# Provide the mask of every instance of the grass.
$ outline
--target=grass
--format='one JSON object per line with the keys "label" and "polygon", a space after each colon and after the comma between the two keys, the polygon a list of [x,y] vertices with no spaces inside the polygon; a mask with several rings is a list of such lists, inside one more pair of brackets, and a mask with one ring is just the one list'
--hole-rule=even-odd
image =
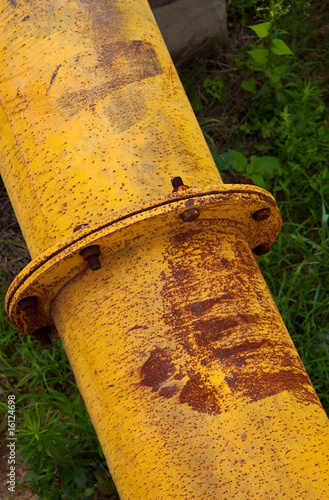
{"label": "grass", "polygon": [[[73,374],[60,341],[54,341],[54,347],[50,350],[44,350],[41,345],[33,339],[17,332],[11,326],[3,309],[1,315],[0,359],[1,369],[1,389],[4,396],[0,405],[0,410],[2,415],[1,430],[6,430],[7,394],[14,394],[17,420],[16,424],[17,436],[19,440],[19,456],[30,471],[25,476],[25,481],[31,485],[32,490],[44,499],[79,498],[86,500],[90,499],[117,498],[115,487],[109,475],[104,457],[82,399],[77,389]],[[3,297],[0,305],[4,310]]]}
{"label": "grass", "polygon": [[[231,3],[229,14],[230,35],[227,47],[219,48],[207,57],[194,55],[193,59],[179,62],[178,70],[200,124],[225,182],[240,183],[242,178],[251,176],[276,196],[284,221],[283,229],[270,253],[262,257],[258,262],[280,312],[325,409],[329,414],[329,251],[329,185],[328,181],[329,119],[328,111],[329,87],[328,67],[329,61],[329,15],[322,2],[313,2],[311,11],[306,1],[268,2],[249,0],[236,0]],[[2,417],[0,432],[6,431],[6,396],[15,393],[21,456],[29,472],[19,487],[27,483],[43,499],[87,499],[118,498],[107,470],[104,458],[60,341],[56,341],[53,350],[45,350],[34,340],[15,332],[2,308],[0,319],[0,354],[2,402],[0,408]],[[1,308],[6,289],[13,278],[29,261],[28,253],[3,188],[0,188],[1,217],[0,248],[2,257],[1,272]],[[262,65],[250,55],[255,48],[267,49],[273,60]],[[271,48],[278,38],[294,53],[270,54]],[[269,24],[269,34],[262,39],[250,27],[263,22]],[[284,65],[279,81],[270,70]],[[264,157],[277,159],[273,162],[264,161]]]}

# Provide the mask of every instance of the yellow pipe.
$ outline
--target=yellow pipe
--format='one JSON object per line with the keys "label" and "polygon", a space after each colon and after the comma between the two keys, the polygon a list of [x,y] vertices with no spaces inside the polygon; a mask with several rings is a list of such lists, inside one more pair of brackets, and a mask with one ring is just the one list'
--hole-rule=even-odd
{"label": "yellow pipe", "polygon": [[86,0],[62,2],[53,0],[21,2],[15,7],[2,0],[0,19],[0,42],[4,56],[1,60],[1,149],[2,175],[10,193],[12,203],[32,258],[71,235],[75,227],[83,223],[88,224],[136,204],[168,194],[171,190],[170,178],[179,174],[187,185],[202,187],[220,183],[220,178],[149,7],[146,1],[115,1],[107,2]]}
{"label": "yellow pipe", "polygon": [[146,0],[101,0],[0,2],[0,75],[0,129],[1,171],[33,260],[12,283],[5,301],[14,326],[49,346],[48,332],[61,337],[122,500],[295,498],[324,499],[328,497],[329,423],[254,260],[268,249],[280,230],[281,220],[275,201],[268,192],[254,186],[223,185],[180,83]]}

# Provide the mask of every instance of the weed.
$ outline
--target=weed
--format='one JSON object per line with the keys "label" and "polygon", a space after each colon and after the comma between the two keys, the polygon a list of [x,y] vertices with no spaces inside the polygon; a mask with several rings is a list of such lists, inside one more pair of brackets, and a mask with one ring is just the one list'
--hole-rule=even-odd
{"label": "weed", "polygon": [[[1,386],[5,401],[8,394],[14,394],[16,398],[17,421],[16,428],[19,445],[19,455],[28,472],[23,480],[31,485],[32,490],[44,500],[80,499],[91,500],[102,483],[103,491],[105,482],[114,495],[116,490],[107,471],[105,460],[87,411],[75,383],[73,374],[60,341],[54,341],[55,345],[52,350],[45,350],[33,339],[17,333],[10,324],[4,308],[0,315],[2,321],[1,327],[0,347]],[[1,428],[6,428],[6,404],[1,402],[0,410],[2,414]],[[2,309],[4,292],[2,288],[1,305]]]}
{"label": "weed", "polygon": [[[269,253],[259,259],[258,263],[305,366],[325,409],[329,412],[329,310],[328,306],[329,284],[329,227],[329,198],[328,167],[329,123],[326,100],[329,95],[329,84],[326,74],[329,58],[325,28],[329,26],[329,15],[325,23],[321,3],[316,1],[312,7],[314,20],[310,17],[309,2],[299,0],[268,2],[264,0],[233,0],[231,4],[231,22],[236,30],[229,47],[214,55],[190,62],[179,70],[184,85],[221,172],[236,183],[243,176],[251,177],[255,182],[276,194],[284,222],[283,230]],[[115,494],[115,488],[107,471],[105,461],[89,417],[77,388],[62,345],[58,340],[52,350],[43,350],[36,341],[14,331],[4,310],[0,316],[0,361],[3,402],[9,393],[15,393],[21,457],[29,471],[24,478],[41,498],[52,500],[94,498],[101,488]],[[17,230],[1,237],[4,273],[1,291],[2,296],[11,277],[27,263],[27,251],[21,240],[15,239]],[[0,402],[1,430],[6,428],[6,405]],[[13,221],[3,212],[0,226],[12,226]]]}

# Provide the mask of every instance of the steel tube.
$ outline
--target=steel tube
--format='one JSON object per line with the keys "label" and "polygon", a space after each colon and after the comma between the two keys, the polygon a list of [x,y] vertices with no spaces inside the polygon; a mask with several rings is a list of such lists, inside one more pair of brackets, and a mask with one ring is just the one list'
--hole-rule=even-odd
{"label": "steel tube", "polygon": [[189,104],[146,0],[0,1],[0,170],[33,260],[12,283],[5,300],[12,322],[19,330],[40,339],[46,348],[50,345],[49,335],[61,338],[122,500],[286,498],[326,499],[328,495],[329,423],[254,259],[269,249],[281,228],[281,218],[274,198],[263,189],[253,186],[223,184]]}
{"label": "steel tube", "polygon": [[110,468],[111,473],[122,499],[177,499],[327,498],[328,421],[244,237],[239,231],[205,219],[182,229],[180,225],[170,231],[148,230],[106,255],[102,269],[97,274],[89,270],[68,283],[53,302],[53,316]]}

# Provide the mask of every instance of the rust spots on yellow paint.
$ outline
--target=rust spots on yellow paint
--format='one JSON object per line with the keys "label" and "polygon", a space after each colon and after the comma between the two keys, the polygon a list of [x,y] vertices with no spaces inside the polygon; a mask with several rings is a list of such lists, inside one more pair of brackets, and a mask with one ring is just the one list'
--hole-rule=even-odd
{"label": "rust spots on yellow paint", "polygon": [[[321,404],[316,394],[313,390],[309,379],[300,360],[296,355],[292,355],[287,352],[287,345],[281,344],[281,351],[279,345],[264,340],[259,342],[245,342],[234,348],[215,353],[217,359],[223,362],[226,373],[230,373],[225,379],[232,392],[240,396],[246,397],[251,401],[257,401],[284,391],[292,393],[298,401],[305,403]],[[270,356],[273,367],[271,371],[262,368],[265,355]]]}
{"label": "rust spots on yellow paint", "polygon": [[[166,307],[165,322],[171,328],[167,338],[177,347],[164,349],[157,347],[150,352],[150,356],[141,369],[142,384],[149,387],[161,397],[170,398],[177,395],[177,402],[188,405],[193,411],[210,414],[217,414],[227,410],[233,401],[243,400],[253,402],[287,391],[303,404],[320,403],[279,316],[270,295],[263,282],[259,280],[259,271],[255,272],[255,261],[242,235],[232,229],[224,229],[231,234],[224,244],[221,234],[224,230],[206,234],[200,226],[171,237],[168,253],[169,274],[162,273],[163,284],[162,295]],[[196,249],[193,257],[187,253],[190,246]],[[198,296],[194,296],[194,284],[198,282]],[[213,274],[215,266],[218,274]],[[263,304],[260,310],[259,301]]]}
{"label": "rust spots on yellow paint", "polygon": [[[156,53],[152,45],[148,42],[140,40],[127,41],[113,42],[100,47],[98,59],[98,64],[95,68],[95,72],[100,70],[103,74],[104,83],[93,87],[67,93],[59,98],[58,102],[61,107],[63,112],[72,116],[84,109],[92,108],[103,99],[117,90],[125,88],[128,85],[139,82],[162,73],[162,69]],[[126,110],[122,108],[121,112],[123,116]]]}
{"label": "rust spots on yellow paint", "polygon": [[170,398],[174,396],[179,390],[179,387],[176,385],[172,385],[168,387],[164,387],[159,390],[159,394],[161,397]]}
{"label": "rust spots on yellow paint", "polygon": [[[178,355],[167,348],[157,347],[151,351],[148,359],[143,365],[141,369],[141,385],[149,387],[160,396],[168,399],[174,396],[179,392],[179,402],[188,404],[194,410],[202,413],[206,413],[210,414],[219,413],[218,396],[211,385],[207,380],[207,377],[201,376],[200,373],[195,373],[191,367],[185,367],[178,369],[172,359]],[[182,385],[172,384],[173,380],[180,380],[187,376],[188,380]],[[163,384],[169,383],[168,386]]]}
{"label": "rust spots on yellow paint", "polygon": [[169,349],[164,349],[157,347],[152,350],[148,359],[144,364],[141,369],[142,384],[151,387],[152,391],[157,391],[162,383],[166,381],[175,371],[175,367],[172,361]]}
{"label": "rust spots on yellow paint", "polygon": [[200,373],[189,373],[189,379],[184,386],[180,394],[179,399],[179,403],[186,403],[194,410],[198,412],[210,414],[216,414],[220,413],[218,402],[218,397],[219,395],[212,385],[201,377]]}
{"label": "rust spots on yellow paint", "polygon": [[140,40],[134,40],[130,41],[123,41],[113,42],[102,46],[100,52],[98,59],[100,68],[108,74],[116,77],[113,88],[118,88],[134,81],[140,81],[146,78],[162,73],[162,69],[156,53],[154,47],[148,42]]}
{"label": "rust spots on yellow paint", "polygon": [[202,301],[197,301],[187,305],[186,309],[191,312],[192,315],[197,317],[202,316],[206,313],[215,305],[222,302],[223,300],[227,300],[232,298],[232,295],[227,294],[223,294],[223,295],[211,299],[207,299]]}

